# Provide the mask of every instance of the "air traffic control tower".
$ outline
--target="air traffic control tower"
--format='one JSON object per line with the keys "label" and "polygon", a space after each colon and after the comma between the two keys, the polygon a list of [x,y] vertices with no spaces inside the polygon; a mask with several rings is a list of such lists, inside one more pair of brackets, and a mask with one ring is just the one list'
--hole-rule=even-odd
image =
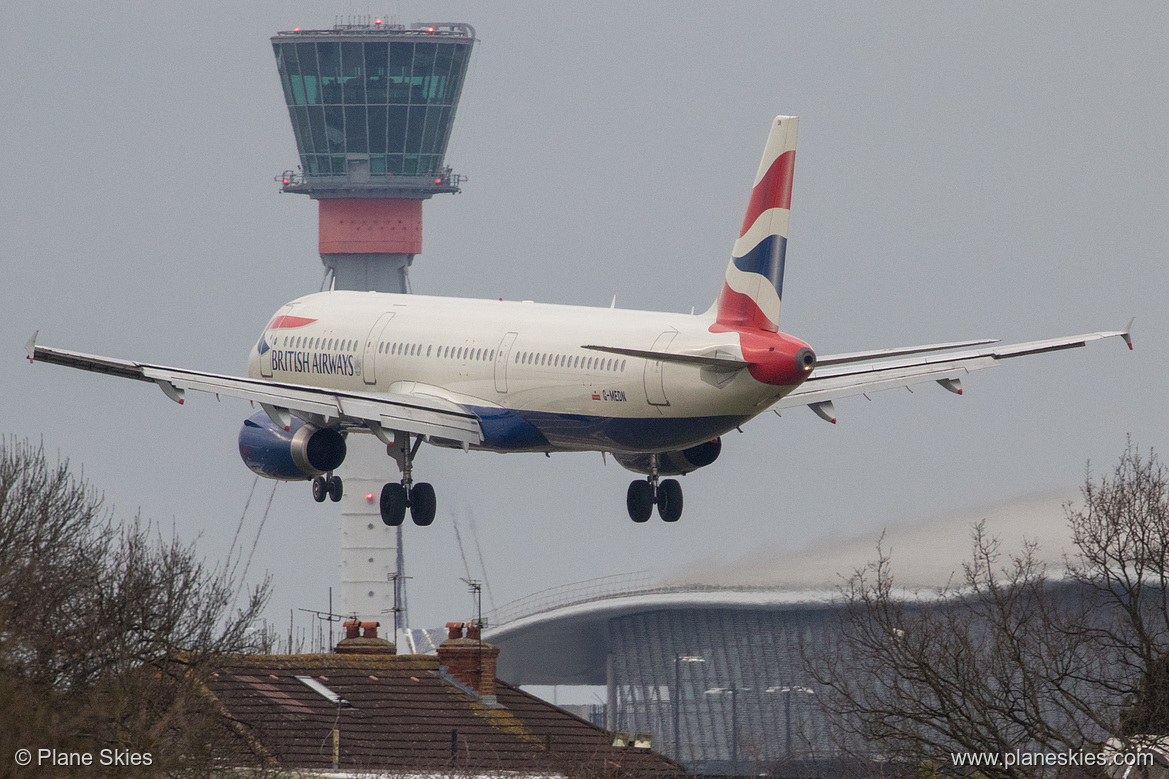
{"label": "air traffic control tower", "polygon": [[460,177],[451,171],[444,159],[475,36],[472,26],[460,23],[385,24],[382,19],[368,19],[362,24],[336,24],[332,29],[283,31],[271,38],[299,153],[300,168],[282,175],[283,192],[305,194],[319,202],[319,251],[332,289],[407,292],[407,269],[421,249],[422,202],[438,193],[458,193]]}
{"label": "air traffic control tower", "polygon": [[[285,31],[271,38],[299,155],[300,167],[281,176],[282,192],[306,194],[319,203],[319,252],[326,269],[326,289],[408,293],[407,270],[421,248],[423,201],[438,193],[458,193],[460,180],[445,163],[446,150],[475,39],[473,27],[459,23],[386,24],[382,19],[366,18],[357,23],[337,24],[331,29]],[[381,522],[377,501],[390,462],[373,436],[351,436],[344,468],[344,495],[340,504],[341,561],[338,612],[364,619],[407,622],[405,592],[404,569],[401,528],[388,528]]]}

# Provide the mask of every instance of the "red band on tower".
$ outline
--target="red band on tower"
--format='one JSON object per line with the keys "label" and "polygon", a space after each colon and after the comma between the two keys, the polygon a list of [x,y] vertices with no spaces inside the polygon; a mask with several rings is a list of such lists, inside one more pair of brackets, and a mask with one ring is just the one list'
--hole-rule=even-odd
{"label": "red band on tower", "polygon": [[324,254],[421,254],[422,216],[422,201],[413,199],[384,198],[319,199],[319,253]]}

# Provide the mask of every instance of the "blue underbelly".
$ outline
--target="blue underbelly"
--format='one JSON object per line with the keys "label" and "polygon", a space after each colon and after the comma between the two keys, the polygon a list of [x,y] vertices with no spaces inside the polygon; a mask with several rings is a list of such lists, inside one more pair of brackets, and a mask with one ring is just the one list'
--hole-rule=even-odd
{"label": "blue underbelly", "polygon": [[537,451],[586,451],[599,450],[625,452],[643,452],[682,449],[707,441],[732,429],[747,420],[748,416],[734,415],[675,418],[630,418],[515,410],[471,406],[471,411],[479,417],[485,439],[481,448],[504,452]]}

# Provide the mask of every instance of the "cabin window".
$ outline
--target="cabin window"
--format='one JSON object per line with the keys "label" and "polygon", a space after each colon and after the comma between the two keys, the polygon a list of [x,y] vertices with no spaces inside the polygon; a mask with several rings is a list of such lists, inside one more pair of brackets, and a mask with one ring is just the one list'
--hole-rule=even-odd
{"label": "cabin window", "polygon": [[620,364],[620,371],[624,372],[626,364],[626,360],[622,360]]}
{"label": "cabin window", "polygon": [[431,356],[431,350],[432,348],[429,344],[427,347],[426,356],[429,357]]}
{"label": "cabin window", "polygon": [[494,361],[495,359],[495,350],[491,350],[489,357],[489,361]]}

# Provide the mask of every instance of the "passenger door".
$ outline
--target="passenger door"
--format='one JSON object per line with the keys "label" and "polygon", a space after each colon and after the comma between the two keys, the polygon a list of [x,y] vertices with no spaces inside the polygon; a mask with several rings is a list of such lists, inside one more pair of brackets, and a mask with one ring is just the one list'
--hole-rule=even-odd
{"label": "passenger door", "polygon": [[380,315],[368,334],[363,354],[362,365],[363,380],[366,385],[375,385],[377,381],[377,365],[379,353],[379,346],[382,336],[388,325],[395,315],[393,312],[387,312]]}
{"label": "passenger door", "polygon": [[512,347],[518,335],[516,332],[508,332],[502,339],[496,352],[496,356],[494,372],[495,388],[498,393],[507,393],[507,368]]}
{"label": "passenger door", "polygon": [[[663,373],[663,361],[647,360],[644,372],[644,386],[648,404],[662,406],[670,405],[664,388]],[[675,329],[660,333],[650,350],[657,352],[666,352],[673,339],[679,334]]]}

